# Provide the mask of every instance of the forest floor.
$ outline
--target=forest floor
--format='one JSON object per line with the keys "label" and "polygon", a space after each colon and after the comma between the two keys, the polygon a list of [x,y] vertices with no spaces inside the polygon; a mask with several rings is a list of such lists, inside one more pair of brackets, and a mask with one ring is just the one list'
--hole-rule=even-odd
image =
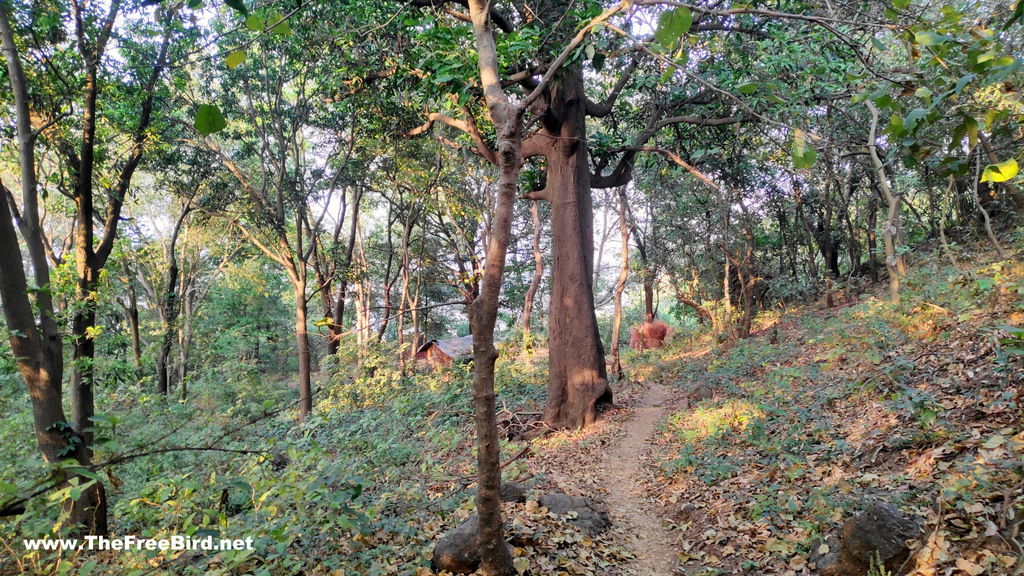
{"label": "forest floor", "polygon": [[[821,302],[759,313],[754,336],[730,346],[705,330],[684,331],[664,349],[623,355],[627,377],[613,383],[616,404],[586,430],[554,432],[530,443],[503,442],[504,477],[527,485],[526,500],[503,505],[517,575],[698,576],[741,574],[800,576],[817,573],[815,552],[831,546],[846,521],[877,500],[890,503],[922,524],[908,566],[916,576],[1024,574],[1024,236],[1016,234],[1009,259],[996,262],[985,245],[957,247],[957,269],[938,251],[914,250],[900,305],[887,303],[881,286],[843,286],[830,309]],[[320,373],[314,412],[304,425],[295,423],[295,392],[287,379],[258,373],[215,374],[192,385],[189,402],[166,402],[142,386],[106,390],[97,399],[104,441],[97,446],[96,461],[124,460],[104,469],[112,534],[254,537],[256,549],[229,554],[188,551],[21,552],[21,537],[53,536],[61,498],[34,499],[25,515],[0,523],[0,574],[199,574],[429,576],[434,544],[474,512],[475,457],[469,369],[461,365],[401,375],[391,348],[343,349],[341,361]],[[50,471],[35,455],[31,403],[17,374],[0,371],[0,434],[15,441],[0,444],[0,492],[27,492]],[[520,343],[508,342],[497,365],[496,392],[504,433],[538,415],[544,404],[548,363],[541,352],[524,358]],[[607,509],[612,527],[601,534],[586,534],[538,502],[553,491],[591,498]],[[710,387],[710,398],[696,399],[697,386]]]}
{"label": "forest floor", "polygon": [[670,414],[671,391],[663,385],[655,384],[648,388],[631,391],[619,403],[627,402],[634,405],[630,408],[618,408],[607,414],[606,424],[590,432],[566,433],[568,437],[607,436],[612,438],[600,440],[595,444],[608,447],[590,457],[580,458],[571,450],[556,450],[545,457],[534,458],[531,467],[538,474],[551,480],[554,487],[571,495],[595,498],[608,509],[616,540],[629,552],[627,561],[615,567],[619,571],[640,574],[672,574],[679,561],[671,543],[673,538],[645,490],[644,483],[638,476],[649,472],[651,461],[651,444],[657,425]]}
{"label": "forest floor", "polygon": [[[728,348],[703,335],[674,342],[664,349],[630,357],[629,378],[616,387],[616,405],[590,430],[552,434],[536,443],[527,467],[543,484],[605,503],[613,523],[611,544],[624,550],[616,566],[568,573],[653,574],[817,574],[815,552],[833,546],[845,521],[874,502],[891,503],[922,526],[904,570],[919,574],[1024,574],[1024,340],[1015,329],[1024,325],[1024,266],[1020,255],[998,263],[981,252],[960,254],[960,269],[953,269],[939,253],[921,255],[904,285],[902,304],[888,304],[881,292],[838,298],[832,309],[820,303],[762,315],[755,336]],[[691,402],[695,388],[710,385],[713,398]]]}

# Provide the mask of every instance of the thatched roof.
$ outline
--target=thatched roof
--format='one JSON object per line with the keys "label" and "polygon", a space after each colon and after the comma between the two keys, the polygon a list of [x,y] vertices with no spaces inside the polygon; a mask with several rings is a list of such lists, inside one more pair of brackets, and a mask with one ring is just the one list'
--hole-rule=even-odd
{"label": "thatched roof", "polygon": [[417,353],[425,351],[433,345],[437,347],[443,353],[455,360],[470,359],[473,353],[473,340],[471,335],[459,338],[438,340],[436,339],[430,340],[423,344],[417,351]]}

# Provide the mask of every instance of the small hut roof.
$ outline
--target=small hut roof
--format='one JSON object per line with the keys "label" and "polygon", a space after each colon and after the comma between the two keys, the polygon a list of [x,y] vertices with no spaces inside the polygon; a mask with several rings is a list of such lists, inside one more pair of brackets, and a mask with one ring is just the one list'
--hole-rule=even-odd
{"label": "small hut roof", "polygon": [[473,344],[472,335],[459,338],[437,340],[439,339],[429,340],[416,351],[421,352],[426,350],[432,345],[436,345],[440,350],[453,359],[468,358],[472,356],[473,352]]}

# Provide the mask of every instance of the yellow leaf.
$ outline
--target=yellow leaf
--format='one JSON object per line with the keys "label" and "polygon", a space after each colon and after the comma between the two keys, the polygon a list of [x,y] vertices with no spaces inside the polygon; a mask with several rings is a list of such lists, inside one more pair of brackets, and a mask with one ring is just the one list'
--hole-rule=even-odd
{"label": "yellow leaf", "polygon": [[984,568],[963,558],[958,558],[956,561],[956,567],[972,576],[977,576],[984,572]]}
{"label": "yellow leaf", "polygon": [[829,553],[830,549],[828,545],[826,544],[822,544],[818,549],[817,551],[819,555],[825,555]]}

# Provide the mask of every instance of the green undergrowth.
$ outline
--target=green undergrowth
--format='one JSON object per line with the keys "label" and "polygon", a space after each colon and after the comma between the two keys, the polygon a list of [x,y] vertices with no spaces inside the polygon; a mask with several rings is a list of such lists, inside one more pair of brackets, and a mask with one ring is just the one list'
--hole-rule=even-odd
{"label": "green undergrowth", "polygon": [[[427,569],[435,535],[459,521],[454,511],[470,506],[475,465],[472,441],[471,369],[463,364],[444,369],[419,369],[402,376],[391,348],[384,346],[357,355],[354,347],[341,351],[340,361],[324,371],[316,386],[314,412],[302,425],[296,423],[295,390],[276,379],[200,382],[192,387],[193,397],[186,402],[172,402],[131,387],[110,392],[98,400],[96,462],[128,459],[100,469],[96,478],[104,482],[110,503],[110,534],[155,538],[182,535],[198,538],[254,538],[255,550],[238,552],[146,551],[25,552],[22,538],[55,538],[68,534],[60,514],[61,500],[76,493],[31,499],[25,513],[0,522],[0,573],[87,574],[418,574]],[[30,492],[49,469],[34,456],[29,401],[18,379],[7,370],[2,380],[4,414],[0,434],[19,441],[3,445],[2,499]],[[543,392],[544,360],[499,362],[497,372],[498,404],[513,409],[533,406]]]}
{"label": "green undergrowth", "polygon": [[[778,574],[812,570],[812,553],[836,536],[843,522],[875,500],[890,502],[922,520],[923,531],[911,562],[929,575],[953,567],[972,573],[1009,573],[1020,566],[1020,523],[1024,516],[1024,409],[1024,356],[1016,343],[1024,320],[1024,267],[1018,259],[991,263],[964,253],[961,271],[936,255],[919,255],[903,285],[901,305],[893,305],[873,294],[847,298],[835,309],[810,306],[762,317],[762,331],[728,349],[691,340],[660,351],[636,370],[639,377],[675,384],[682,396],[704,383],[714,389],[715,397],[674,412],[663,425],[658,440],[655,490],[670,509],[684,560],[696,569]],[[777,330],[777,344],[768,336]]]}

